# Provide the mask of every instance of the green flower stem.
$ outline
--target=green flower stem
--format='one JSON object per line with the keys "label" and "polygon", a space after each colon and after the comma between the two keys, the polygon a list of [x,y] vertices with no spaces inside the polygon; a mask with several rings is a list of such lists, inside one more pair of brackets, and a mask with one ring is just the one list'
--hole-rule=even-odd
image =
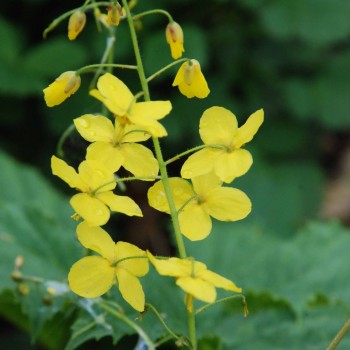
{"label": "green flower stem", "polygon": [[153,9],[155,10],[151,10],[143,12],[133,16],[132,18],[133,20],[137,20],[145,16],[155,14],[162,14],[166,16],[168,18],[169,22],[173,22],[174,21],[172,17],[169,12],[166,11],[161,9]]}
{"label": "green flower stem", "polygon": [[129,326],[136,331],[139,335],[139,336],[143,338],[147,345],[149,350],[155,350],[155,346],[151,339],[148,336],[143,330],[143,329],[138,326],[135,322],[131,321],[128,317],[112,308],[108,305],[102,301],[102,302],[99,303],[100,307],[113,316],[117,318]]}
{"label": "green flower stem", "polygon": [[119,64],[105,63],[102,63],[98,64],[93,64],[85,66],[81,68],[76,71],[76,74],[79,74],[91,72],[95,72],[96,70],[96,68],[105,68],[109,67],[113,68],[130,69],[137,69],[137,66],[133,65]]}
{"label": "green flower stem", "polygon": [[186,155],[202,149],[204,148],[208,148],[223,149],[227,150],[227,146],[219,144],[205,144],[198,146],[194,147],[175,156],[165,161],[166,166],[167,165],[177,160]]}
{"label": "green flower stem", "polygon": [[176,65],[184,62],[190,60],[187,58],[184,58],[177,60],[169,64],[156,72],[147,78],[147,82],[149,82],[160,75],[161,74],[165,71]]}
{"label": "green flower stem", "polygon": [[[209,308],[223,302],[237,298],[241,298],[245,309],[246,307],[245,296],[241,294],[237,295],[235,295],[219,299],[212,303],[208,304],[207,304],[196,310],[195,314],[199,314],[200,312],[204,311]],[[246,316],[246,310],[244,313],[245,313]]]}
{"label": "green flower stem", "polygon": [[154,306],[148,303],[146,303],[145,306],[145,308],[148,308],[152,310],[158,318],[161,323],[168,332],[171,337],[177,339],[179,338],[169,327],[165,322],[159,313]]}
{"label": "green flower stem", "polygon": [[72,124],[68,126],[61,136],[58,142],[56,150],[57,155],[61,158],[64,158],[63,144],[69,136],[75,129],[75,126],[73,122]]}
{"label": "green flower stem", "polygon": [[344,337],[350,330],[350,318],[349,318],[342,327],[336,335],[329,346],[328,345],[327,350],[335,350]]}
{"label": "green flower stem", "polygon": [[167,165],[175,161],[180,159],[182,157],[186,155],[194,152],[204,148],[208,146],[206,145],[200,145],[183,152],[171,158],[166,161],[165,162],[166,166]]}
{"label": "green flower stem", "polygon": [[117,266],[120,263],[127,260],[136,259],[147,259],[149,258],[145,255],[140,255],[138,256],[130,256],[117,260],[114,264],[113,262],[113,266]]}
{"label": "green flower stem", "polygon": [[91,193],[93,195],[94,195],[99,192],[98,191],[107,186],[114,183],[119,183],[128,181],[141,180],[152,180],[161,179],[161,177],[159,176],[145,176],[143,177],[135,177],[119,178],[108,182],[101,185],[94,189]]}
{"label": "green flower stem", "polygon": [[[196,315],[194,311],[187,311],[188,315],[188,324],[189,334],[189,338],[191,342],[193,350],[195,350],[197,349],[196,332],[195,315]],[[193,306],[193,298],[192,300],[192,308]]]}
{"label": "green flower stem", "polygon": [[[64,13],[60,16],[53,20],[49,25],[44,31],[43,34],[43,38],[46,39],[48,33],[51,31],[64,20],[74,13],[75,12],[82,8],[80,7],[73,9]],[[110,2],[97,2],[99,3],[94,3],[86,6],[84,5],[83,5],[83,9],[86,10],[97,7],[102,6],[109,6]]]}
{"label": "green flower stem", "polygon": [[[115,38],[114,31],[112,30],[107,38],[106,47],[100,62],[100,68],[98,68],[90,84],[89,90],[90,90],[96,86],[96,82],[101,73],[103,69],[101,65],[105,64],[106,61],[108,66],[108,71],[111,71],[112,67],[110,65],[112,64],[113,60],[113,50],[115,42]],[[104,106],[104,112],[107,110]]]}
{"label": "green flower stem", "polygon": [[[177,214],[169,182],[169,178],[167,172],[166,165],[163,158],[158,138],[152,137],[156,155],[159,165],[160,172],[164,188],[169,206],[170,210],[170,214],[172,219],[175,237],[177,244],[179,255],[182,259],[186,257],[186,252],[184,242],[181,233]],[[137,64],[139,77],[143,92],[145,101],[150,101],[150,95],[148,85],[145,74],[142,61],[135,30],[133,20],[128,5],[127,0],[122,0],[124,9],[125,9],[130,31],[132,41]]]}

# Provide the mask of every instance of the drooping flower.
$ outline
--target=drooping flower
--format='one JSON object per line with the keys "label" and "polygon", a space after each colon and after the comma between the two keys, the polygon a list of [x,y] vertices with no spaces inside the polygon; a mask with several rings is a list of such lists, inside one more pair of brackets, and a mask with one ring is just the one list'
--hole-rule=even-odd
{"label": "drooping flower", "polygon": [[91,227],[85,222],[81,222],[77,228],[77,238],[84,247],[92,250],[101,256],[93,255],[87,256],[77,261],[72,267],[68,276],[69,285],[73,292],[85,298],[95,298],[105,294],[117,281],[119,290],[123,298],[127,302],[135,309],[140,312],[144,311],[145,297],[142,286],[138,278],[146,275],[149,269],[148,260],[145,252],[134,245],[126,242],[119,241],[115,243],[106,231],[99,227]]}
{"label": "drooping flower", "polygon": [[177,22],[173,21],[168,24],[165,31],[167,44],[168,43],[170,45],[171,53],[173,59],[177,59],[181,57],[183,52],[185,51],[183,46],[184,42],[183,32],[181,27]]}
{"label": "drooping flower", "polygon": [[90,226],[101,226],[107,223],[110,217],[110,211],[120,212],[130,216],[142,216],[142,212],[136,203],[130,198],[126,196],[121,196],[114,194],[112,190],[117,186],[114,180],[114,173],[108,170],[102,162],[95,160],[86,160],[79,164],[78,173],[64,161],[52,155],[51,162],[52,173],[60,178],[67,183],[70,187],[78,189],[81,193],[76,194],[71,198],[70,203],[73,208],[79,216],[83,218]]}
{"label": "drooping flower", "polygon": [[121,18],[124,14],[123,8],[121,6],[117,1],[116,3],[112,3],[108,6],[107,11],[107,23],[116,26],[118,26]]}
{"label": "drooping flower", "polygon": [[[251,212],[251,202],[245,193],[237,189],[230,187],[222,187],[222,181],[213,173],[209,173],[202,176],[192,178],[192,185],[187,181],[181,178],[175,177],[169,179],[170,186],[172,191],[174,202],[178,215],[181,233],[189,239],[193,241],[202,240],[210,234],[212,226],[211,216],[216,219],[222,221],[236,221],[244,218]],[[148,191],[148,199],[150,206],[160,211],[170,213],[168,202],[166,198],[164,187],[161,181],[157,181]]]}
{"label": "drooping flower", "polygon": [[135,97],[128,88],[121,80],[109,73],[106,73],[100,77],[97,84],[97,89],[90,90],[90,94],[99,100],[116,116],[126,118],[130,123],[141,126],[145,130],[151,133],[155,137],[162,137],[168,135],[165,129],[158,121],[170,113],[172,107],[170,101],[155,101],[137,102]]}
{"label": "drooping flower", "polygon": [[210,92],[208,85],[202,72],[200,65],[198,61],[193,59],[183,63],[177,73],[174,80],[172,86],[177,86],[182,94],[188,98],[196,97],[199,98],[203,98],[207,97]]}
{"label": "drooping flower", "polygon": [[77,10],[70,16],[68,24],[68,36],[69,40],[75,40],[76,38],[80,33],[83,29],[86,23],[86,15],[83,11],[79,10]]}
{"label": "drooping flower", "polygon": [[44,94],[44,98],[46,103],[48,107],[52,107],[60,104],[73,94],[79,89],[81,83],[81,79],[79,75],[77,75],[75,71],[68,71],[63,73],[52,83],[48,87],[43,90]]}
{"label": "drooping flower", "polygon": [[81,136],[86,140],[93,143],[87,149],[86,159],[91,160],[101,160],[111,172],[115,172],[122,166],[136,176],[140,177],[151,176],[157,176],[159,168],[158,163],[149,149],[144,146],[137,143],[146,140],[150,138],[150,134],[142,131],[142,127],[131,124],[126,124],[124,119],[117,117],[115,120],[115,125],[106,117],[99,115],[86,114],[74,120],[74,123]]}
{"label": "drooping flower", "polygon": [[[209,303],[213,303],[216,299],[216,287],[231,291],[237,293],[241,293],[242,289],[237,287],[233,282],[207,269],[206,265],[203,263],[190,258],[186,259],[182,259],[173,257],[168,259],[161,259],[154,257],[148,250],[147,252],[148,258],[154,266],[159,274],[176,278],[176,284],[188,294],[199,300]],[[187,303],[187,307],[191,312],[192,303]],[[187,297],[184,301],[190,301]]]}
{"label": "drooping flower", "polygon": [[181,176],[184,178],[192,178],[213,171],[217,174],[222,181],[229,183],[235,178],[243,175],[248,171],[252,164],[253,160],[250,152],[242,148],[247,143],[252,140],[264,120],[264,111],[261,109],[252,114],[243,126],[239,127],[235,115],[225,108],[216,106],[208,109],[204,112],[201,118],[199,128],[200,137],[207,147],[191,155],[184,163],[181,170]]}

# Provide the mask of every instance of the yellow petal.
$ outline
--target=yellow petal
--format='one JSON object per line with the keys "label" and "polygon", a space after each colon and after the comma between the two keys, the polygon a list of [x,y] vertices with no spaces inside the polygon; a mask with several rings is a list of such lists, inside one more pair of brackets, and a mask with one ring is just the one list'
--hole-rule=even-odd
{"label": "yellow petal", "polygon": [[88,146],[86,156],[86,160],[97,160],[103,163],[105,167],[109,173],[114,173],[118,171],[124,162],[124,157],[119,147],[115,147],[110,143],[97,141]]}
{"label": "yellow petal", "polygon": [[[158,162],[153,155],[152,151],[145,147],[145,146],[134,143],[127,143],[122,145],[121,150],[123,154],[125,160],[123,165],[125,169],[132,173],[133,175],[141,177],[144,176],[157,176],[159,169]],[[150,179],[151,182],[154,179]]]}
{"label": "yellow petal", "polygon": [[186,62],[184,62],[180,67],[177,73],[173,82],[172,86],[179,86],[179,85],[184,83],[184,73],[186,65]]}
{"label": "yellow petal", "polygon": [[239,149],[230,153],[224,152],[218,157],[215,163],[214,169],[215,173],[219,176],[221,180],[225,182],[229,182],[233,178],[235,178],[244,175],[248,171],[252,164],[253,160],[251,155],[249,151],[243,149]]}
{"label": "yellow petal", "polygon": [[140,312],[144,312],[145,297],[142,286],[137,277],[134,276],[125,270],[121,268],[116,269],[117,272],[118,286],[122,296],[126,302],[127,302],[135,309]]}
{"label": "yellow petal", "polygon": [[186,292],[192,295],[197,299],[205,302],[210,303],[214,302],[216,298],[216,292],[215,288],[212,284],[202,280],[200,278],[186,277],[181,277],[176,280],[176,284]]}
{"label": "yellow petal", "polygon": [[119,260],[129,257],[136,257],[133,259],[128,259],[117,263],[117,267],[122,268],[126,270],[130,273],[134,275],[139,277],[143,276],[147,274],[149,269],[148,259],[145,251],[132,244],[125,242],[120,241],[116,243],[115,250],[115,254]]}
{"label": "yellow petal", "polygon": [[[134,98],[133,94],[132,94],[128,88],[121,80],[109,73],[106,73],[100,77],[97,84],[98,89],[100,93],[103,97],[103,102],[108,109],[113,113],[117,115],[121,116],[125,115],[128,109]],[[96,97],[95,93],[93,96]]]}
{"label": "yellow petal", "polygon": [[188,259],[171,258],[165,259],[158,259],[153,256],[148,250],[147,253],[149,259],[159,274],[161,275],[174,277],[189,276],[191,275],[192,265],[192,261]]}
{"label": "yellow petal", "polygon": [[202,194],[205,198],[209,192],[213,189],[220,187],[222,184],[222,182],[216,174],[213,171],[208,173],[191,179],[195,192],[201,196]]}
{"label": "yellow petal", "polygon": [[95,190],[99,188],[98,192],[110,191],[116,187],[116,183],[112,181],[114,181],[114,176],[113,172],[106,168],[104,164],[100,161],[96,160],[86,160],[79,164],[79,174],[82,180],[88,185],[91,190]]}
{"label": "yellow petal", "polygon": [[116,256],[115,255],[115,243],[107,232],[100,227],[93,227],[89,226],[87,222],[84,221],[79,224],[77,228],[77,235],[78,239],[83,246],[96,252],[106,259],[112,264],[115,260]]}
{"label": "yellow petal", "polygon": [[246,143],[250,142],[253,138],[262,124],[264,120],[264,112],[262,108],[251,115],[248,119],[244,125],[239,128],[236,135],[235,136],[235,147],[239,148],[240,147]]}
{"label": "yellow petal", "polygon": [[141,126],[155,137],[163,137],[167,135],[166,129],[160,124],[157,120],[164,118],[171,111],[172,107],[170,101],[151,101],[145,102],[135,103],[132,108],[128,116],[130,121],[133,123]]}
{"label": "yellow petal", "polygon": [[214,169],[214,165],[217,159],[223,151],[219,149],[209,148],[205,148],[196,152],[189,157],[184,163],[181,169],[181,176],[184,178],[191,178],[205,174],[212,171]]}
{"label": "yellow petal", "polygon": [[[186,180],[176,177],[174,178],[169,178],[170,187],[171,189],[175,205],[177,210],[191,198],[194,194],[193,188]],[[164,212],[169,213],[169,207],[164,188],[162,181],[157,181],[153,186],[149,188],[148,193],[148,197],[149,205],[154,208],[160,211]]]}
{"label": "yellow petal", "polygon": [[66,162],[60,159],[55,156],[51,156],[51,165],[52,173],[60,178],[67,183],[70,187],[79,189],[80,190],[84,192],[88,190],[88,189],[85,183],[81,181],[81,179],[73,167],[69,166]]}
{"label": "yellow petal", "polygon": [[172,106],[170,101],[149,101],[145,102],[139,102],[134,104],[129,115],[130,119],[136,124],[138,124],[136,120],[143,120],[147,125],[147,120],[159,120],[163,118],[171,112]]}
{"label": "yellow petal", "polygon": [[243,192],[237,189],[229,187],[221,187],[212,190],[207,193],[206,197],[205,206],[209,214],[213,217],[218,220],[225,221],[233,221],[240,220],[246,217],[251,211],[251,202],[247,195]]}
{"label": "yellow petal", "polygon": [[215,107],[208,108],[203,114],[200,120],[199,131],[201,138],[205,144],[220,144],[229,146],[232,144],[233,138],[237,131],[238,126],[236,118],[234,114],[227,109],[221,107],[213,106]]}
{"label": "yellow petal", "polygon": [[82,217],[90,226],[102,226],[108,222],[110,216],[110,212],[106,205],[102,202],[96,198],[94,198],[85,193],[80,193],[73,196],[70,201],[71,205],[78,215]]}
{"label": "yellow petal", "polygon": [[126,196],[119,196],[110,191],[106,192],[97,194],[97,198],[107,205],[110,209],[111,211],[123,213],[129,216],[137,216],[141,217],[143,216],[141,210],[137,204],[130,198]]}
{"label": "yellow petal", "polygon": [[211,218],[204,208],[203,205],[190,202],[179,214],[179,221],[181,232],[184,236],[193,241],[201,240],[205,238],[210,234],[212,226]]}
{"label": "yellow petal", "polygon": [[95,298],[100,296],[107,292],[112,287],[115,282],[115,268],[110,266],[107,260],[98,256],[89,256],[81,259],[74,264],[70,270],[68,277],[69,284],[72,291],[80,296],[87,298]]}
{"label": "yellow petal", "polygon": [[212,284],[216,287],[232,291],[237,293],[241,293],[242,289],[237,287],[233,282],[228,279],[223,277],[220,275],[208,270],[206,270],[201,272],[196,276]]}
{"label": "yellow petal", "polygon": [[113,142],[114,131],[114,127],[112,122],[107,118],[103,116],[99,115],[86,114],[78,118],[74,119],[74,123],[78,131],[82,137],[86,140],[90,142],[100,141],[109,142]]}

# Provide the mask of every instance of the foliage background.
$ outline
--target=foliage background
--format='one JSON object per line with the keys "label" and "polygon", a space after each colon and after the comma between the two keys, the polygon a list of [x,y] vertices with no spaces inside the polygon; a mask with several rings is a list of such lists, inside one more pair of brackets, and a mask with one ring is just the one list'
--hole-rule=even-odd
{"label": "foliage background", "polygon": [[[233,110],[241,123],[254,111],[263,106],[266,117],[265,123],[249,148],[254,156],[254,165],[248,174],[233,184],[249,194],[254,206],[252,214],[242,223],[216,225],[209,241],[187,244],[189,250],[212,269],[234,279],[246,292],[251,314],[245,320],[235,302],[206,312],[200,321],[203,349],[324,349],[350,312],[350,289],[347,266],[350,237],[346,226],[350,221],[349,159],[350,151],[349,135],[350,27],[350,2],[342,0],[212,0],[207,2],[178,0],[140,0],[136,11],[165,7],[184,28],[186,56],[199,59],[212,92],[206,100],[188,100],[171,86],[175,69],[151,83],[153,99],[171,99],[174,113],[164,120],[170,136],[161,142],[167,158],[198,143],[198,121],[204,110],[215,104]],[[91,13],[86,27],[76,41],[70,43],[66,37],[66,21],[60,25],[42,41],[42,30],[58,15],[80,5],[81,1],[55,2],[44,0],[19,0],[0,4],[0,98],[1,190],[0,241],[1,286],[0,311],[2,316],[0,348],[53,349],[58,338],[63,342],[69,337],[69,329],[77,312],[62,304],[41,312],[46,315],[39,321],[33,315],[43,308],[40,298],[16,301],[15,285],[9,278],[15,255],[24,254],[26,271],[51,279],[64,280],[69,267],[81,254],[74,240],[74,224],[68,218],[71,210],[62,195],[67,189],[50,174],[49,159],[55,152],[59,137],[76,116],[98,110],[101,106],[88,96],[89,76],[84,75],[81,89],[62,105],[49,109],[43,102],[42,89],[64,71],[99,61],[105,45],[105,33],[97,33]],[[172,60],[164,36],[165,20],[162,16],[146,17],[139,32],[146,72],[150,74]],[[167,237],[163,217],[151,212],[148,217],[149,232],[140,231],[140,222],[129,224],[118,218],[111,224],[118,236],[162,252],[172,249]],[[123,63],[134,62],[126,24],[117,29],[116,60]],[[66,157],[73,163],[83,158],[84,143],[74,133],[65,144]],[[115,71],[136,91],[138,82],[133,72]],[[30,346],[27,331],[31,327],[39,332],[39,344]],[[59,310],[59,314],[40,332],[41,322]],[[141,203],[145,189],[136,187],[131,190]],[[105,337],[99,344],[107,349],[110,343]],[[99,328],[90,338],[105,335]],[[346,349],[350,343],[348,338],[338,349]],[[170,169],[175,175],[179,168],[178,164]],[[217,324],[213,333],[211,324]]]}

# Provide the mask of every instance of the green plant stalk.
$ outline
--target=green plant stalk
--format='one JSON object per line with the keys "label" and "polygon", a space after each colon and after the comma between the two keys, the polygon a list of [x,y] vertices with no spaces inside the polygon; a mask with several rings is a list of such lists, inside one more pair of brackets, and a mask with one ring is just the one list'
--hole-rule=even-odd
{"label": "green plant stalk", "polygon": [[100,63],[98,64],[93,64],[85,66],[77,70],[76,73],[77,74],[87,73],[93,71],[93,72],[96,71],[96,68],[104,68],[108,67],[126,69],[136,69],[138,68],[134,65],[118,64]]}
{"label": "green plant stalk", "polygon": [[103,302],[100,302],[99,304],[101,308],[131,327],[132,328],[139,334],[139,336],[143,338],[147,345],[149,350],[155,350],[155,346],[154,344],[145,332],[135,323],[128,318],[128,317],[121,313],[115,310]]}
{"label": "green plant stalk", "polygon": [[[169,182],[169,178],[167,172],[166,165],[163,158],[158,138],[152,137],[156,155],[158,162],[164,188],[167,199],[169,205],[174,231],[175,237],[180,258],[186,258],[186,252],[184,242],[181,234],[179,222],[178,217],[173,198]],[[127,0],[123,0],[123,6],[125,10],[129,26],[132,41],[136,60],[138,68],[138,72],[141,85],[144,93],[144,97],[145,101],[150,101],[150,95],[148,86],[147,81],[144,70],[135,30],[132,17],[128,5]]]}
{"label": "green plant stalk", "polygon": [[176,65],[184,62],[190,60],[187,58],[184,58],[177,60],[173,62],[162,68],[147,78],[147,82],[149,82],[167,70]]}
{"label": "green plant stalk", "polygon": [[[194,350],[198,349],[197,348],[196,333],[195,312],[194,310],[190,311],[187,310],[188,318],[189,340],[190,339],[193,349]],[[193,307],[193,298],[192,300],[192,309]]]}
{"label": "green plant stalk", "polygon": [[342,327],[336,335],[329,346],[328,346],[327,350],[335,350],[344,337],[350,330],[350,318],[348,318],[344,325]]}
{"label": "green plant stalk", "polygon": [[[162,177],[162,181],[169,206],[175,237],[180,258],[186,258],[186,252],[184,242],[181,234],[177,211],[174,202],[166,167],[161,150],[158,138],[152,137],[156,155],[159,165],[160,172]],[[127,0],[122,0],[128,23],[136,60],[140,82],[144,93],[144,97],[145,101],[150,101],[150,95],[147,81],[144,70],[133,21],[128,5]],[[195,317],[195,313],[188,310],[187,311],[189,338],[193,345],[194,349],[196,349],[196,340]]]}
{"label": "green plant stalk", "polygon": [[154,306],[148,303],[146,303],[145,306],[152,310],[158,318],[161,323],[163,326],[168,332],[171,337],[177,339],[179,338],[169,327],[165,322],[159,313]]}

